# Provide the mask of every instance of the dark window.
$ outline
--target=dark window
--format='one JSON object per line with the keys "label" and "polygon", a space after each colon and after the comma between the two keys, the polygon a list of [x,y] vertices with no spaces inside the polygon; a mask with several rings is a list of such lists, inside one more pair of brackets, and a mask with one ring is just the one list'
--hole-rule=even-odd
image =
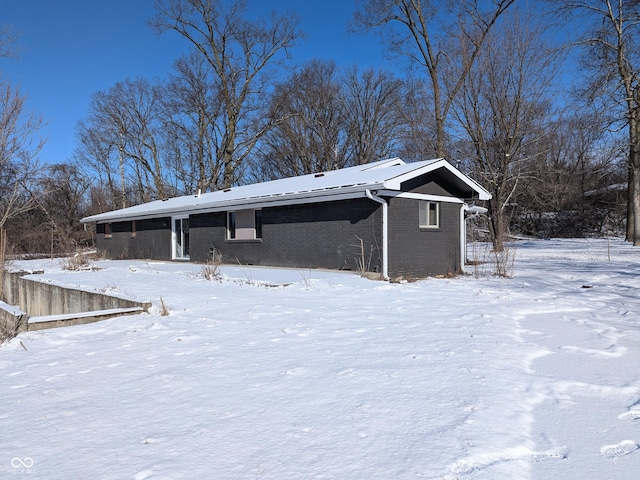
{"label": "dark window", "polygon": [[261,239],[262,237],[262,211],[260,210],[255,210],[255,238],[257,239]]}
{"label": "dark window", "polygon": [[227,238],[230,239],[235,239],[236,237],[236,225],[235,212],[231,211],[233,212],[228,212],[227,221]]}

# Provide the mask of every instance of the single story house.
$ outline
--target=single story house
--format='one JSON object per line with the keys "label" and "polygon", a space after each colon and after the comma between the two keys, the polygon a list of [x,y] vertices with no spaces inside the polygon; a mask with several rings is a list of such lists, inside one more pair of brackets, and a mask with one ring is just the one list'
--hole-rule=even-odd
{"label": "single story house", "polygon": [[434,276],[458,272],[463,269],[466,238],[465,227],[466,200],[490,200],[491,194],[442,158],[406,164],[399,157],[358,166],[243,186],[213,192],[166,199],[86,217],[81,222],[96,222],[96,245],[109,259],[127,258],[206,262],[214,252],[222,257],[224,263],[301,268],[361,270],[362,266],[369,272],[376,272],[385,278]]}

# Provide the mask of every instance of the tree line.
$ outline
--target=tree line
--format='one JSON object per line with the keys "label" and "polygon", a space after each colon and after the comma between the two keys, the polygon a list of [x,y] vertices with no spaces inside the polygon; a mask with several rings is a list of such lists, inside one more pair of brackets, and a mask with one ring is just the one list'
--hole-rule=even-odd
{"label": "tree line", "polygon": [[[256,17],[247,2],[218,0],[156,0],[150,27],[160,34],[177,36],[191,47],[162,80],[127,78],[92,96],[86,117],[78,121],[76,151],[67,162],[43,165],[39,160],[41,119],[27,111],[20,90],[0,75],[0,230],[6,230],[9,248],[16,253],[68,252],[91,241],[91,232],[85,232],[77,220],[83,216],[178,195],[212,191],[236,185],[334,169],[397,156],[409,162],[442,156],[483,185],[492,194],[482,226],[497,252],[511,235],[576,236],[622,233],[635,245],[640,245],[640,109],[638,48],[640,9],[638,2],[615,0],[547,0],[545,16],[519,0],[447,1],[411,0],[358,0],[349,25],[352,32],[378,32],[383,49],[397,61],[394,71],[353,66],[340,69],[333,60],[316,59],[300,65],[294,62],[295,47],[304,36],[293,13]],[[0,57],[12,57],[15,38],[6,28],[0,31]],[[555,39],[567,28],[575,29],[574,50]],[[579,60],[579,67],[567,68],[567,58]]]}

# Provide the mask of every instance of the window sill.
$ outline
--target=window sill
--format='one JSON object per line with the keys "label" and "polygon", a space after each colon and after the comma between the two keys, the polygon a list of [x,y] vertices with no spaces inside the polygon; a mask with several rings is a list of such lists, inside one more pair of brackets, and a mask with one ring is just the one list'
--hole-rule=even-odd
{"label": "window sill", "polygon": [[226,238],[225,243],[231,243],[229,244],[238,243],[262,243],[262,239],[227,239]]}
{"label": "window sill", "polygon": [[418,229],[420,229],[420,232],[432,232],[441,231],[441,228],[438,226],[428,227],[422,226]]}

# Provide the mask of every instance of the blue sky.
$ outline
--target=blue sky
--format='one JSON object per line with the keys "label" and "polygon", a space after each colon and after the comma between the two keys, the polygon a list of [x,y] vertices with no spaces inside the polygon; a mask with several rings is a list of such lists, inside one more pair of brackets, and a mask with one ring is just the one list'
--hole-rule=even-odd
{"label": "blue sky", "polygon": [[[71,158],[75,145],[75,129],[78,121],[86,116],[91,94],[109,88],[119,81],[140,76],[152,79],[166,75],[177,57],[187,49],[186,42],[170,31],[158,37],[147,25],[147,21],[154,13],[153,0],[0,0],[0,23],[11,26],[19,35],[19,60],[0,59],[0,72],[20,88],[22,94],[27,96],[29,110],[41,116],[47,124],[41,132],[48,142],[40,155],[45,162],[56,163],[63,162]],[[301,62],[314,58],[334,59],[340,66],[357,63],[361,67],[388,67],[382,55],[382,47],[375,37],[352,36],[345,32],[354,8],[354,0],[269,0],[268,5],[277,12],[294,11],[301,17],[301,26],[308,36],[292,52],[295,62]],[[260,0],[249,0],[264,5]]]}

